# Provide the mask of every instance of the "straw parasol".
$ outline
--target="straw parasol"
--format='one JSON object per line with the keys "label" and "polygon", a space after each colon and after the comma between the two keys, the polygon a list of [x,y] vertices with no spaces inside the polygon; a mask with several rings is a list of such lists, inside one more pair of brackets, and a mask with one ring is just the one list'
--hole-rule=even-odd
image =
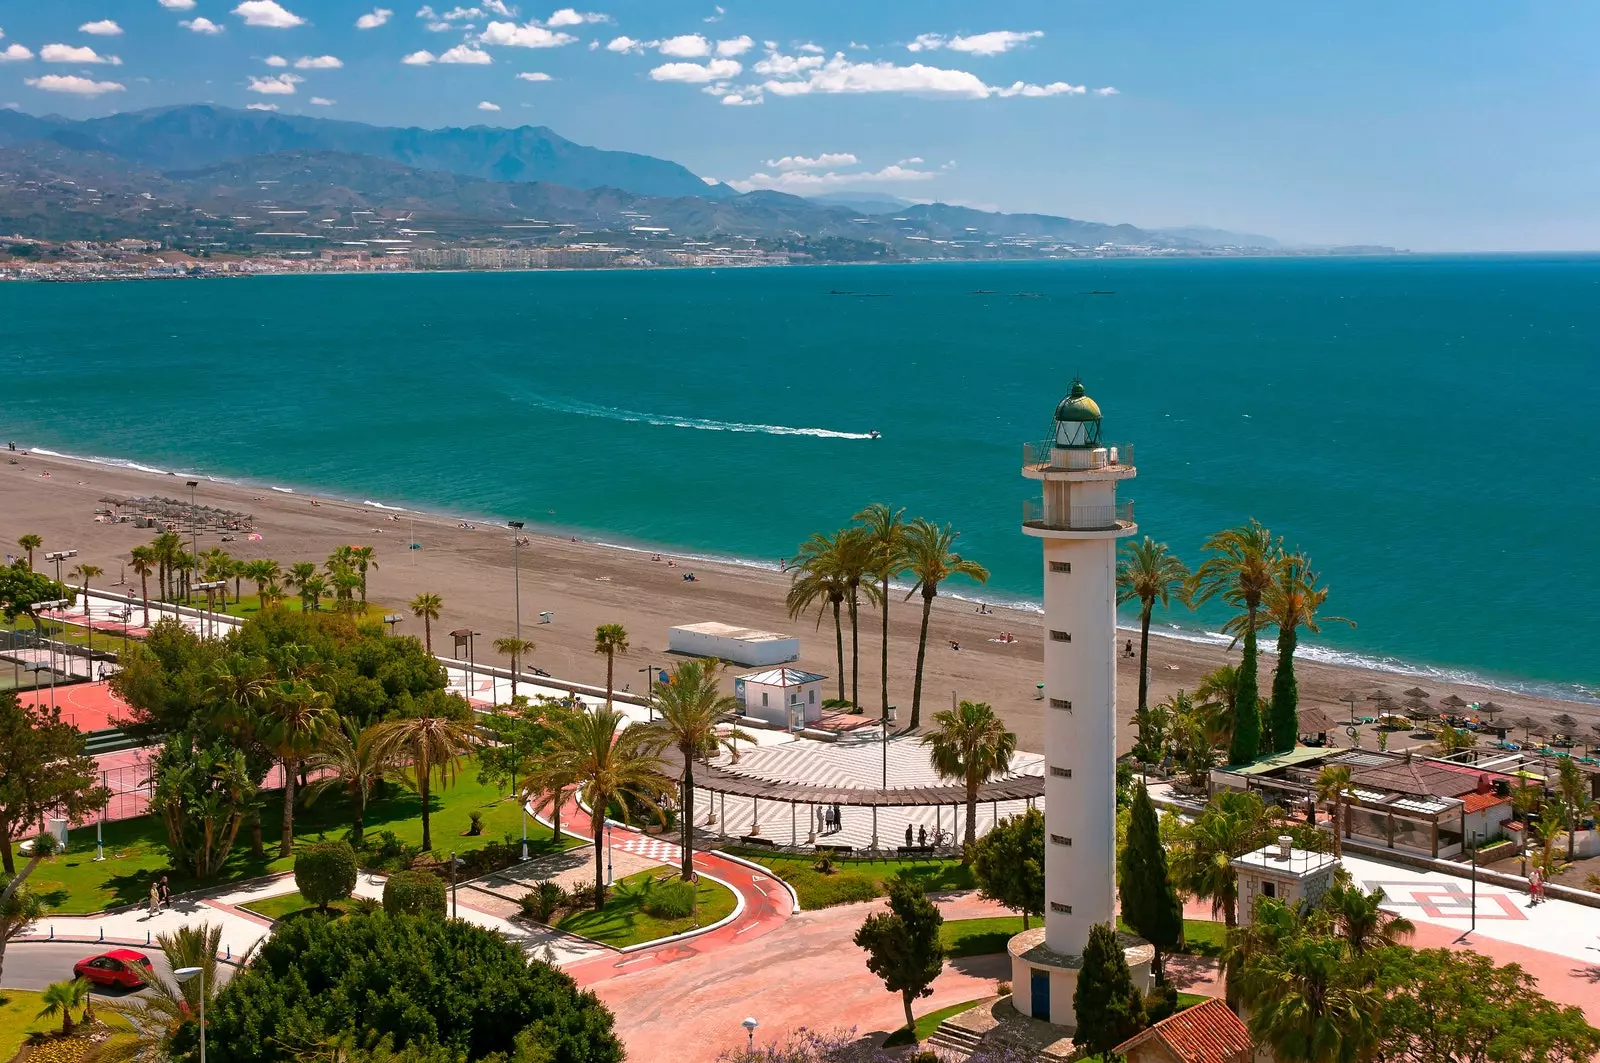
{"label": "straw parasol", "polygon": [[1350,712],[1350,723],[1354,725],[1356,708],[1362,697],[1357,691],[1352,689],[1347,691],[1338,699],[1343,702],[1348,703]]}
{"label": "straw parasol", "polygon": [[1544,730],[1543,724],[1538,720],[1530,716],[1525,716],[1514,721],[1512,725],[1516,728],[1525,730],[1525,743],[1535,731],[1543,736]]}
{"label": "straw parasol", "polygon": [[1560,728],[1561,735],[1571,736],[1576,730],[1578,726],[1578,721],[1568,714],[1562,714],[1554,717],[1551,722],[1553,726]]}
{"label": "straw parasol", "polygon": [[1454,710],[1458,710],[1467,707],[1468,703],[1453,693],[1440,701],[1439,705],[1443,708]]}
{"label": "straw parasol", "polygon": [[1492,700],[1483,702],[1478,705],[1478,712],[1489,719],[1491,726],[1493,725],[1493,717],[1497,714],[1504,711],[1504,708],[1497,705]]}
{"label": "straw parasol", "polygon": [[1403,695],[1408,698],[1419,699],[1427,699],[1431,697],[1429,693],[1418,687],[1413,687],[1403,692]]}
{"label": "straw parasol", "polygon": [[1420,698],[1412,697],[1406,700],[1406,715],[1414,720],[1423,720],[1431,718],[1434,714],[1433,710]]}

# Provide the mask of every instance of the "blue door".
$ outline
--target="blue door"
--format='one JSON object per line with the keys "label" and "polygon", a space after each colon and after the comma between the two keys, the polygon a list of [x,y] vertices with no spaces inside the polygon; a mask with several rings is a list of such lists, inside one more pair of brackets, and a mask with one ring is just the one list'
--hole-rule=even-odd
{"label": "blue door", "polygon": [[1049,1021],[1050,1015],[1050,979],[1048,971],[1031,970],[1031,1017],[1045,1021]]}

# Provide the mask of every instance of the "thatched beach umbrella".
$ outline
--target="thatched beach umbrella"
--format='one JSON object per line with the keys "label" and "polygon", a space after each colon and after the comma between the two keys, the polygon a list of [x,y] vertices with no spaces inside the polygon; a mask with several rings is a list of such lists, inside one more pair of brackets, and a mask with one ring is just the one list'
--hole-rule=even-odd
{"label": "thatched beach umbrella", "polygon": [[1488,718],[1491,726],[1493,726],[1493,717],[1497,714],[1505,711],[1503,707],[1499,706],[1491,700],[1483,702],[1478,705],[1478,709],[1479,713]]}
{"label": "thatched beach umbrella", "polygon": [[1352,689],[1345,692],[1339,699],[1343,702],[1348,703],[1350,711],[1350,723],[1354,725],[1356,708],[1361,699],[1361,695]]}
{"label": "thatched beach umbrella", "polygon": [[1417,687],[1413,687],[1403,692],[1403,695],[1408,698],[1419,699],[1426,699],[1432,697],[1429,693]]}
{"label": "thatched beach umbrella", "polygon": [[1456,711],[1467,707],[1468,703],[1453,693],[1439,702],[1440,707],[1454,711]]}
{"label": "thatched beach umbrella", "polygon": [[1553,726],[1560,728],[1560,735],[1571,737],[1578,727],[1578,721],[1568,714],[1562,714],[1554,717],[1551,722]]}
{"label": "thatched beach umbrella", "polygon": [[1532,734],[1536,732],[1543,735],[1544,731],[1542,722],[1530,716],[1523,716],[1512,723],[1515,728],[1523,729],[1525,733],[1525,743],[1529,741]]}

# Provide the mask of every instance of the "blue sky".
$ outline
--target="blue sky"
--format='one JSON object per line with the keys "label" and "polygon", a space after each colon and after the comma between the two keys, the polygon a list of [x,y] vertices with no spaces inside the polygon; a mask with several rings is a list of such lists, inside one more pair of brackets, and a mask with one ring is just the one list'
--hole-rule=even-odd
{"label": "blue sky", "polygon": [[336,0],[0,0],[0,104],[79,117],[178,103],[207,102],[398,125],[543,124],[578,142],[663,156],[741,188],[771,186],[805,194],[867,190],[1014,211],[1028,210],[1148,226],[1205,224],[1314,243],[1382,243],[1417,249],[1599,249],[1600,109],[1600,8],[1580,1],[1529,5],[1419,0],[1300,5],[1259,2],[900,2],[710,3],[638,0],[565,8],[497,0],[430,5]]}

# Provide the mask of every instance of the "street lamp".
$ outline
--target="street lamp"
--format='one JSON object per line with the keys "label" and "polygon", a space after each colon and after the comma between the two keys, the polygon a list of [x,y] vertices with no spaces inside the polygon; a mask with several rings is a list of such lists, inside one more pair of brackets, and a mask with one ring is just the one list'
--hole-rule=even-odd
{"label": "street lamp", "polygon": [[451,882],[451,918],[456,918],[458,913],[457,900],[457,869],[464,865],[464,861],[458,858],[453,850],[450,854]]}
{"label": "street lamp", "polygon": [[1476,922],[1476,896],[1478,860],[1478,843],[1479,832],[1475,829],[1470,832],[1469,839],[1471,845],[1472,883],[1470,922],[1469,928],[1457,939],[1456,943],[1464,942],[1471,933],[1475,932]]}
{"label": "street lamp", "polygon": [[220,588],[226,588],[227,580],[218,580],[195,584],[191,591],[204,591],[206,595],[209,618],[209,633],[202,637],[216,638],[215,599],[215,592]]}
{"label": "street lamp", "polygon": [[55,562],[55,578],[57,583],[61,583],[61,561],[77,556],[78,551],[74,549],[48,552],[44,555],[46,562]]}
{"label": "street lamp", "polygon": [[524,521],[507,521],[507,526],[514,531],[513,541],[514,549],[514,598],[515,620],[515,638],[520,641],[521,636],[520,627],[520,548],[524,539],[520,533],[524,527]]}
{"label": "street lamp", "polygon": [[743,1020],[741,1024],[747,1033],[747,1050],[753,1056],[753,1042],[754,1034],[759,1025],[758,1021],[753,1017],[748,1017]]}
{"label": "street lamp", "polygon": [[405,619],[403,614],[386,614],[382,621],[390,626],[391,638],[394,634],[396,625]]}
{"label": "street lamp", "polygon": [[638,670],[646,676],[645,694],[649,721],[653,723],[653,701],[654,667],[652,663]]}
{"label": "street lamp", "polygon": [[200,1063],[205,1063],[206,1048],[205,1017],[204,1012],[205,1004],[206,988],[203,968],[197,966],[174,969],[173,975],[181,983],[187,983],[196,977],[200,978],[199,991],[200,1058]]}
{"label": "street lamp", "polygon": [[189,479],[186,483],[191,491],[191,554],[198,558],[197,540],[198,514],[195,494],[199,481]]}

